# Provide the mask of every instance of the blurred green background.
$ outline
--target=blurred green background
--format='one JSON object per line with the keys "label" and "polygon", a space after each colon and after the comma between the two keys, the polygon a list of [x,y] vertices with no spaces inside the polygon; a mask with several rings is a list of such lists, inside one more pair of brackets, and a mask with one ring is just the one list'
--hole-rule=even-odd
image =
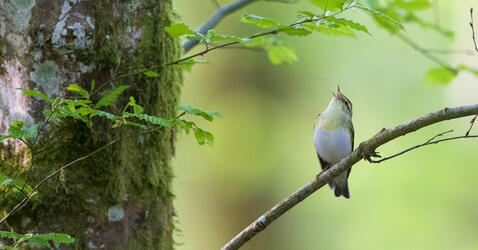
{"label": "blurred green background", "polygon": [[[211,123],[200,121],[200,126],[212,132],[216,138],[213,146],[198,146],[191,135],[180,135],[174,164],[177,223],[176,241],[179,249],[218,249],[250,223],[275,204],[315,177],[320,168],[313,145],[312,128],[317,114],[325,109],[338,84],[354,105],[355,146],[384,127],[388,128],[445,107],[476,103],[478,95],[478,78],[463,72],[449,85],[433,85],[425,83],[425,71],[436,65],[385,30],[375,25],[371,17],[360,11],[348,11],[347,16],[366,25],[373,36],[359,33],[356,39],[315,34],[306,38],[286,38],[296,51],[299,61],[289,65],[273,66],[265,53],[238,49],[218,50],[205,55],[210,64],[194,66],[191,74],[186,72],[181,103],[219,112],[225,116]],[[336,199],[328,187],[321,189],[284,215],[245,245],[245,249],[478,249],[478,163],[478,140],[466,139],[424,147],[397,158],[375,165],[363,161],[354,166],[349,181],[351,200]],[[473,49],[469,25],[469,9],[476,1],[451,1],[439,1],[439,22],[445,28],[455,31],[454,42],[434,32],[407,24],[405,34],[426,48]],[[297,19],[297,10],[315,9],[308,1],[302,0],[292,4],[259,1],[224,19],[216,29],[217,33],[245,35],[256,33],[258,28],[239,22],[240,14],[248,13],[275,18],[284,23],[290,23]],[[471,117],[433,125],[391,142],[377,150],[386,156],[423,142],[443,131],[454,129],[453,135],[464,135]],[[196,29],[214,13],[215,7],[210,0],[175,0],[174,5],[182,21]],[[477,57],[453,54],[438,56],[452,65],[463,63],[478,66]],[[434,19],[433,11],[426,11],[423,16]],[[218,1],[223,5],[231,1]]]}

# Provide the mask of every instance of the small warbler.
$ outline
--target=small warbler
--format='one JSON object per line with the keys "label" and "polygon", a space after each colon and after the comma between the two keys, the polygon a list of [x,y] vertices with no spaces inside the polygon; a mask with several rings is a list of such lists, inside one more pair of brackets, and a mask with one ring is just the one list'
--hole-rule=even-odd
{"label": "small warbler", "polygon": [[[314,131],[314,143],[321,167],[325,170],[337,163],[350,153],[353,149],[354,139],[354,130],[352,122],[352,102],[340,92],[340,88],[338,88],[337,94],[332,92],[333,97],[325,111],[319,114],[315,122]],[[343,196],[349,200],[350,196],[348,185],[348,179],[351,169],[346,172],[342,173],[329,182],[329,185],[334,192],[336,197]]]}

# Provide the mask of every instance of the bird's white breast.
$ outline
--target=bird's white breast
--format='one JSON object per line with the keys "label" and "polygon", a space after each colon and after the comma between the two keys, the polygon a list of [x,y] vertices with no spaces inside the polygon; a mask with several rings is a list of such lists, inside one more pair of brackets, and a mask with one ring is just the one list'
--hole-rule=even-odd
{"label": "bird's white breast", "polygon": [[352,151],[352,144],[351,139],[350,132],[344,128],[340,128],[330,131],[326,129],[316,128],[314,131],[314,142],[316,150],[320,157],[327,162],[334,164],[338,162]]}

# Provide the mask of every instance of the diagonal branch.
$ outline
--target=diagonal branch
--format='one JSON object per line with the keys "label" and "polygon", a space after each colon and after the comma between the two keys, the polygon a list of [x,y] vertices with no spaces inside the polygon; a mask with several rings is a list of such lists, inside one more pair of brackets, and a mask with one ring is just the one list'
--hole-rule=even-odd
{"label": "diagonal branch", "polygon": [[437,112],[428,114],[417,119],[409,121],[390,129],[383,129],[371,138],[363,142],[351,153],[339,162],[299,189],[288,197],[281,201],[268,211],[262,215],[237,235],[222,248],[223,250],[237,249],[243,245],[290,209],[299,203],[320,188],[328,183],[332,179],[348,169],[361,160],[374,152],[376,148],[396,138],[415,131],[426,126],[443,121],[478,114],[478,103],[472,105],[455,107],[453,108],[445,108]]}
{"label": "diagonal branch", "polygon": [[430,53],[430,51],[422,47],[408,37],[406,36],[402,33],[396,33],[397,37],[411,47],[432,61],[436,63],[442,67],[447,69],[452,72],[456,74],[458,73],[458,70],[454,68],[442,60],[436,57]]}
{"label": "diagonal branch", "polygon": [[[202,26],[197,30],[197,32],[204,35],[209,30],[214,28],[224,17],[245,6],[257,0],[239,0],[237,1],[219,8],[218,9],[214,15]],[[191,39],[184,43],[183,47],[184,51],[184,53],[186,53],[198,44],[199,40],[193,40]]]}

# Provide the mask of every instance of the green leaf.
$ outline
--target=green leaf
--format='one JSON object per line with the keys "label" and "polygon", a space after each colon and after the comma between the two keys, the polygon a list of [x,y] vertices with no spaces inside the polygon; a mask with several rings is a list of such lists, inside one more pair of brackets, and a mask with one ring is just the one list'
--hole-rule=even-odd
{"label": "green leaf", "polygon": [[5,185],[11,185],[15,182],[14,181],[13,179],[7,179],[3,181],[0,183],[0,186]]}
{"label": "green leaf", "polygon": [[14,120],[10,127],[12,128],[19,129],[19,130],[22,129],[25,123],[22,121]]}
{"label": "green leaf", "polygon": [[76,239],[67,234],[59,233],[47,233],[45,234],[34,234],[30,240],[32,242],[37,239],[48,242],[50,240],[57,244],[65,243],[66,244],[74,243]]}
{"label": "green leaf", "polygon": [[461,71],[467,71],[473,74],[478,77],[478,70],[466,65],[462,64],[461,64],[457,66],[457,69]]}
{"label": "green leaf", "polygon": [[127,125],[130,125],[142,128],[142,129],[147,130],[148,127],[142,124],[137,123],[129,121],[125,121],[126,126]]}
{"label": "green leaf", "polygon": [[283,44],[279,46],[273,46],[273,47],[269,49],[268,53],[270,61],[274,64],[280,64],[284,62],[291,63],[298,60],[298,59],[293,49],[293,48],[286,44]]}
{"label": "green leaf", "polygon": [[431,5],[431,3],[427,0],[396,0],[389,4],[392,6],[395,6],[403,9],[408,11],[423,10],[428,9]]}
{"label": "green leaf", "polygon": [[9,245],[2,245],[1,247],[0,245],[0,249],[11,250],[19,250],[19,248],[15,247],[7,246]]}
{"label": "green leaf", "polygon": [[367,0],[368,5],[372,7],[370,8],[379,9],[380,7],[380,5],[378,0]]}
{"label": "green leaf", "polygon": [[298,11],[298,13],[304,16],[309,18],[310,19],[311,19],[317,16],[317,14],[315,14],[309,11]]}
{"label": "green leaf", "polygon": [[343,25],[355,30],[364,32],[370,35],[371,35],[368,30],[365,26],[361,24],[345,18],[338,18],[331,16],[329,17],[327,17],[327,22],[332,22],[341,25]]}
{"label": "green leaf", "polygon": [[198,35],[198,33],[194,31],[185,24],[183,23],[177,23],[165,28],[165,30],[170,36],[174,38],[189,34]]}
{"label": "green leaf", "polygon": [[199,63],[202,64],[206,64],[207,62],[206,60],[188,59],[189,60],[185,60],[177,64],[182,68],[182,69],[190,73],[191,71],[192,66]]}
{"label": "green leaf", "polygon": [[250,42],[244,44],[248,47],[261,47],[268,51],[268,55],[270,60],[273,64],[280,64],[284,62],[290,63],[297,60],[297,56],[295,54],[294,50],[287,44],[283,41],[275,37],[256,37]]}
{"label": "green leaf", "polygon": [[134,117],[144,121],[148,122],[152,124],[159,125],[165,127],[170,127],[172,126],[172,122],[169,120],[154,116],[152,116],[145,114],[137,114],[125,112],[124,115],[126,118],[130,118]]}
{"label": "green leaf", "polygon": [[71,84],[66,88],[69,90],[73,92],[79,93],[79,94],[88,99],[90,96],[88,92],[84,89],[78,85],[76,84]]}
{"label": "green leaf", "polygon": [[143,72],[144,75],[148,77],[154,78],[155,77],[159,77],[159,74],[157,72],[151,71],[150,71]]}
{"label": "green leaf", "polygon": [[75,99],[71,100],[63,100],[63,103],[68,105],[71,106],[75,107],[79,106],[84,107],[89,107],[89,105],[87,105],[91,103],[91,101],[90,100],[80,99]]}
{"label": "green leaf", "polygon": [[250,38],[243,38],[236,36],[224,35],[218,34],[214,31],[216,30],[211,29],[210,31],[209,29],[206,35],[206,39],[208,42],[215,41],[231,41],[242,42],[246,42],[250,41]]}
{"label": "green leaf", "polygon": [[35,137],[37,133],[38,125],[35,125],[27,129],[22,129],[24,126],[24,122],[19,121],[15,120],[8,129],[10,138],[14,138],[18,139],[23,138],[30,138]]}
{"label": "green leaf", "polygon": [[279,31],[282,32],[286,33],[287,35],[296,36],[306,36],[312,33],[308,30],[303,28],[290,26],[282,25],[279,26]]}
{"label": "green leaf", "polygon": [[182,119],[174,119],[173,121],[172,119],[172,124],[179,127],[184,130],[188,135],[191,129],[192,130],[194,131],[194,135],[198,143],[198,144],[202,145],[207,144],[211,145],[214,141],[214,137],[211,133],[200,128],[193,122],[184,120]]}
{"label": "green leaf", "polygon": [[374,15],[374,16],[384,20],[394,25],[400,29],[404,29],[403,25],[394,19],[388,16],[380,11],[376,10],[366,6],[355,3],[354,4],[350,6],[355,7],[366,11]]}
{"label": "green leaf", "polygon": [[94,89],[95,85],[95,81],[93,80],[91,82],[91,86],[90,91],[91,93]]}
{"label": "green leaf", "polygon": [[181,119],[174,119],[173,122],[174,125],[178,126],[184,130],[188,135],[190,131],[195,125],[195,123],[194,122],[188,121]]}
{"label": "green leaf", "polygon": [[98,116],[103,117],[105,117],[110,120],[114,120],[118,118],[116,115],[103,111],[99,110],[94,110],[90,115],[90,117]]}
{"label": "green leaf", "polygon": [[121,85],[109,92],[105,95],[95,104],[94,108],[96,109],[102,107],[107,106],[114,102],[124,90],[130,87],[131,86],[125,85]]}
{"label": "green leaf", "polygon": [[0,237],[7,238],[16,239],[20,239],[25,237],[24,235],[13,232],[1,231],[0,232]]}
{"label": "green leaf", "polygon": [[0,141],[5,140],[3,139],[14,138],[12,136],[8,135],[0,137]]}
{"label": "green leaf", "polygon": [[311,3],[318,7],[319,7],[324,10],[331,11],[341,10],[345,2],[345,0],[309,0]]}
{"label": "green leaf", "polygon": [[35,237],[33,234],[29,240],[28,238],[28,242],[32,243],[39,246],[46,247],[50,247],[49,241],[41,237]]}
{"label": "green leaf", "polygon": [[29,96],[37,96],[49,102],[49,103],[53,103],[53,100],[43,93],[39,91],[26,89],[21,88],[17,88],[18,90],[22,90],[24,95]]}
{"label": "green leaf", "polygon": [[[35,234],[20,234],[13,232],[0,231],[0,237],[7,238],[17,239],[17,244],[19,245],[23,242],[28,242],[44,247],[50,247],[50,240],[54,242],[55,244],[59,244],[63,243],[68,244],[75,242],[74,238],[67,234],[57,233]],[[7,249],[9,248],[4,248]]]}
{"label": "green leaf", "polygon": [[135,103],[137,102],[135,101],[134,97],[130,96],[130,100],[129,105],[133,106],[134,114],[139,114],[143,113],[144,109],[143,107]]}
{"label": "green leaf", "polygon": [[442,67],[440,68],[432,68],[427,71],[426,76],[426,81],[429,83],[438,83],[447,84],[451,82],[455,77],[457,75],[456,72],[454,72],[448,69]]}
{"label": "green leaf", "polygon": [[325,34],[329,36],[344,36],[356,38],[355,34],[348,26],[340,25],[333,23],[322,23],[318,26],[314,23],[303,23],[302,26],[310,30],[316,31]]}
{"label": "green leaf", "polygon": [[200,128],[196,126],[192,129],[194,130],[194,135],[199,145],[209,144],[209,145],[213,144],[214,140],[213,134]]}
{"label": "green leaf", "polygon": [[262,17],[254,15],[249,14],[245,14],[241,16],[241,21],[245,23],[252,24],[253,24],[262,28],[275,28],[279,26],[279,23],[275,20],[266,17]]}
{"label": "green leaf", "polygon": [[221,115],[217,112],[205,112],[197,108],[193,107],[189,105],[180,105],[176,107],[176,110],[181,110],[187,113],[188,114],[193,115],[200,116],[209,121],[213,121],[215,115],[217,117],[221,117]]}

